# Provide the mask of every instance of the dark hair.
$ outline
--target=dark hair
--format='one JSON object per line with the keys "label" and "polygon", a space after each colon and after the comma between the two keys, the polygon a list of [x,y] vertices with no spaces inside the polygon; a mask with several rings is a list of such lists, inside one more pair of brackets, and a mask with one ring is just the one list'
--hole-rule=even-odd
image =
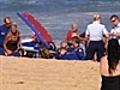
{"label": "dark hair", "polygon": [[12,20],[11,19],[10,17],[5,17],[4,19],[4,23],[6,23],[6,19]]}
{"label": "dark hair", "polygon": [[74,38],[73,36],[71,40],[77,43],[78,45],[80,42],[80,38],[79,40],[78,36],[74,36]]}
{"label": "dark hair", "polygon": [[119,17],[115,14],[114,14],[110,17],[110,21],[112,18],[115,18],[119,20]]}
{"label": "dark hair", "polygon": [[109,69],[109,73],[111,74],[113,69],[114,70],[115,70],[117,65],[118,65],[120,58],[120,47],[117,39],[112,39],[108,41],[108,51],[107,49],[108,57],[107,55]]}

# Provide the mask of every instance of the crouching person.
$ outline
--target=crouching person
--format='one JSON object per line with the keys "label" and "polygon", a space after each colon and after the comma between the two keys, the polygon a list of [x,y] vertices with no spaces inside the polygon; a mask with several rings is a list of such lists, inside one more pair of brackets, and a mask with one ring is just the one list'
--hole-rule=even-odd
{"label": "crouching person", "polygon": [[67,47],[67,42],[63,41],[60,43],[60,47],[58,51],[55,56],[56,59],[65,60],[78,60],[79,59],[77,55],[75,54],[77,53],[71,52],[71,49],[70,51],[68,45]]}
{"label": "crouching person", "polygon": [[4,40],[6,36],[10,29],[10,27],[12,23],[12,21],[10,17],[5,17],[4,20],[4,24],[2,25],[0,25],[0,55],[4,55],[4,53],[5,51],[3,46]]}
{"label": "crouching person", "polygon": [[15,24],[12,24],[10,30],[5,38],[3,46],[4,46],[5,51],[5,55],[10,56],[21,56],[21,52],[19,50],[22,44],[21,43],[20,33],[17,29],[17,24],[13,23]]}
{"label": "crouching person", "polygon": [[72,37],[73,52],[77,55],[77,56],[79,60],[84,60],[85,56],[85,53],[83,48],[78,45],[80,45],[80,41],[78,37],[74,36],[76,37]]}

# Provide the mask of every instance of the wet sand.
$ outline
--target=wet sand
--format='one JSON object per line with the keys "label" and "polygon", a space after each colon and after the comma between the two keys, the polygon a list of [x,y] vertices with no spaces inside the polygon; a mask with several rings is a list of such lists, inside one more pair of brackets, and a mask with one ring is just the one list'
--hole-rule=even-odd
{"label": "wet sand", "polygon": [[101,80],[99,72],[99,63],[91,61],[72,61],[64,60],[66,61],[60,60],[56,60],[52,59],[46,60],[48,59],[40,59],[24,58],[6,57],[0,56],[0,90],[100,90],[100,86]]}

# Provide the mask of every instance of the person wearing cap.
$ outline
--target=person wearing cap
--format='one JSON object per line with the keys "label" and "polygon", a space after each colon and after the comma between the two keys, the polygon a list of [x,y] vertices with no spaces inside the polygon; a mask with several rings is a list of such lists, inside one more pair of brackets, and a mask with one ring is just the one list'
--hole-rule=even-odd
{"label": "person wearing cap", "polygon": [[110,38],[117,38],[119,42],[119,46],[120,44],[120,20],[118,16],[114,14],[114,15],[111,16],[110,19],[113,25],[114,25],[109,34],[110,36]]}
{"label": "person wearing cap", "polygon": [[6,36],[10,29],[11,23],[12,25],[12,21],[10,17],[5,17],[3,21],[4,21],[4,24],[0,26],[0,55],[3,55],[4,53],[3,43]]}
{"label": "person wearing cap", "polygon": [[89,43],[86,51],[86,58],[84,59],[88,60],[92,60],[94,57],[95,52],[96,54],[97,58],[96,56],[98,62],[99,62],[101,58],[104,54],[105,49],[103,40],[103,36],[105,36],[107,39],[109,37],[108,32],[106,29],[105,25],[101,24],[102,19],[100,14],[94,14],[93,17],[94,20],[93,23],[88,25],[85,33],[85,37],[89,39]]}

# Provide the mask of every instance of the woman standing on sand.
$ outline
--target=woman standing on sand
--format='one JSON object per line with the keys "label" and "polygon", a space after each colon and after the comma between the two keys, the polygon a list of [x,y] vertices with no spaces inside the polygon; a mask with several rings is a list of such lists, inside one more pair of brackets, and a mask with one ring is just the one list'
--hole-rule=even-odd
{"label": "woman standing on sand", "polygon": [[21,43],[20,33],[17,29],[17,24],[12,24],[10,30],[10,31],[7,35],[6,37],[3,45],[6,52],[5,54],[8,55],[12,56],[10,55],[16,56],[20,56],[20,54],[18,50],[19,50],[22,44]]}
{"label": "woman standing on sand", "polygon": [[93,23],[92,23],[88,25],[85,33],[85,37],[88,38],[88,46],[86,50],[86,58],[84,59],[88,60],[92,60],[94,57],[95,52],[96,54],[96,58],[99,63],[101,58],[104,54],[105,50],[104,44],[105,45],[103,41],[103,35],[106,39],[107,38],[109,37],[108,32],[106,29],[105,25],[101,24],[102,20],[102,16],[99,14],[94,14],[93,17],[93,21],[94,19]]}
{"label": "woman standing on sand", "polygon": [[102,78],[102,83],[101,90],[120,90],[120,47],[117,39],[112,39],[108,41],[108,44],[107,55],[102,58],[100,62],[100,71]]}

